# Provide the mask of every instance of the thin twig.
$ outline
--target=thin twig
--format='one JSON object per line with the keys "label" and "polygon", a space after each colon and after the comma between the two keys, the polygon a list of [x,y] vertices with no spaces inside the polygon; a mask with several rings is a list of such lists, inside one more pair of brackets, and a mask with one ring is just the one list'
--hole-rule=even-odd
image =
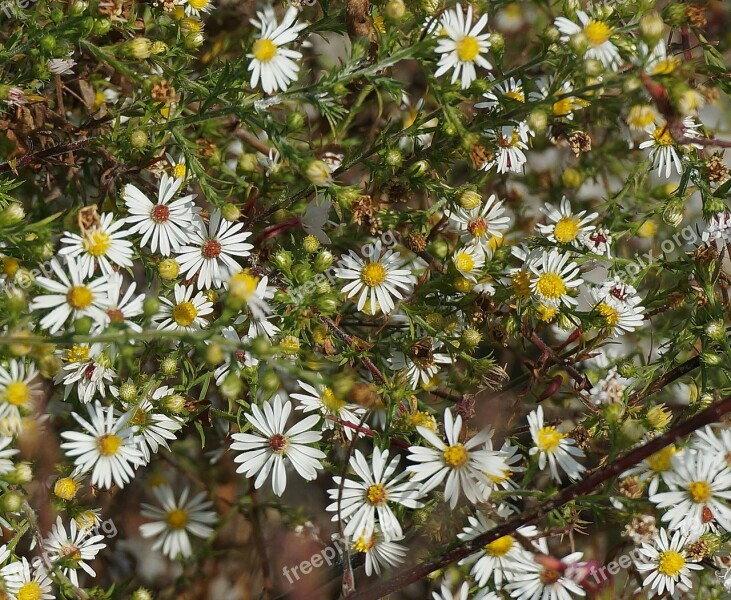
{"label": "thin twig", "polygon": [[[341,329],[330,319],[320,315],[319,320],[337,337],[352,349],[357,351],[358,349],[357,344],[353,338]],[[364,365],[377,381],[382,384],[385,383],[385,378],[372,361],[368,357],[360,355],[360,359]]]}
{"label": "thin twig", "polygon": [[40,163],[44,159],[61,154],[74,151],[84,147],[96,140],[94,136],[89,138],[83,138],[70,143],[62,144],[36,152],[24,155],[16,160],[0,163],[0,173],[10,171],[14,171],[19,167],[27,165]]}
{"label": "thin twig", "polygon": [[548,346],[533,332],[528,339],[545,355],[556,365],[564,369],[577,383],[580,390],[587,390],[592,388],[592,384],[585,375],[581,374],[573,365],[559,356]]}

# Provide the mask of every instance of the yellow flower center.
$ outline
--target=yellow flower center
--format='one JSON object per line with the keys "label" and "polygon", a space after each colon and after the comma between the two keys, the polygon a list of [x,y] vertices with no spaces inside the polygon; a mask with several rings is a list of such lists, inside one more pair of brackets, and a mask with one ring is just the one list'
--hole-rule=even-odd
{"label": "yellow flower center", "polygon": [[205,9],[208,4],[209,4],[209,0],[187,0],[189,6],[194,9],[199,10]]}
{"label": "yellow flower center", "polygon": [[367,286],[372,287],[378,286],[386,280],[386,271],[383,265],[379,262],[370,262],[364,266],[361,275],[361,279]]}
{"label": "yellow flower center", "polygon": [[712,497],[712,489],[708,482],[704,481],[696,481],[689,484],[688,489],[688,493],[692,500],[697,503],[705,503]]}
{"label": "yellow flower center", "polygon": [[375,539],[376,538],[372,537],[367,540],[364,536],[361,536],[353,543],[352,548],[358,552],[365,553],[373,547],[375,543]]}
{"label": "yellow flower center", "polygon": [[528,297],[530,294],[530,273],[523,271],[519,271],[514,274],[512,280],[512,285],[515,292],[517,296],[522,297]]}
{"label": "yellow flower center", "polygon": [[259,39],[254,43],[253,50],[254,57],[261,62],[269,62],[277,55],[277,46],[269,39]]}
{"label": "yellow flower center", "polygon": [[89,358],[89,346],[83,346],[75,345],[66,351],[66,356],[65,358],[66,362],[71,363],[86,362]]}
{"label": "yellow flower center", "polygon": [[475,262],[472,256],[468,253],[461,252],[456,255],[454,261],[456,268],[461,272],[465,272],[469,273],[473,270],[475,266]]}
{"label": "yellow flower center", "polygon": [[680,64],[680,59],[676,57],[669,57],[660,60],[652,66],[651,70],[651,74],[656,75],[667,75],[672,73]]}
{"label": "yellow flower center", "polygon": [[112,456],[116,454],[123,442],[122,438],[113,434],[105,434],[99,438],[98,443],[99,452],[103,456]]}
{"label": "yellow flower center", "polygon": [[456,445],[446,447],[443,453],[443,456],[445,464],[453,468],[461,468],[468,460],[468,452],[461,443],[454,444]]}
{"label": "yellow flower center", "polygon": [[436,431],[436,422],[433,416],[423,411],[418,411],[410,416],[412,425],[415,427],[419,426],[430,430],[431,431]]}
{"label": "yellow flower center", "polygon": [[13,258],[9,257],[2,257],[2,272],[9,277],[13,277],[18,270],[20,266],[19,261]]}
{"label": "yellow flower center", "polygon": [[669,577],[676,578],[685,565],[685,559],[679,552],[672,550],[667,550],[659,554],[659,559],[657,568],[660,573]]}
{"label": "yellow flower center", "polygon": [[245,271],[233,275],[229,282],[231,295],[236,298],[246,301],[248,301],[256,291],[260,278]]}
{"label": "yellow flower center", "polygon": [[137,408],[133,416],[130,420],[130,423],[133,425],[142,426],[146,424],[148,419],[147,420],[148,413],[144,410],[140,408]]}
{"label": "yellow flower center", "polygon": [[488,229],[488,225],[484,218],[479,217],[469,222],[467,228],[471,235],[475,237],[484,237],[486,234]]}
{"label": "yellow flower center", "polygon": [[536,285],[536,289],[539,294],[545,298],[552,299],[558,299],[567,292],[567,287],[561,276],[556,273],[549,272],[540,275]]}
{"label": "yellow flower center", "polygon": [[536,309],[536,313],[539,319],[544,322],[548,322],[552,320],[558,313],[558,309],[556,307],[550,306],[544,304],[540,304]]}
{"label": "yellow flower center", "polygon": [[572,97],[566,97],[555,102],[552,107],[553,112],[555,116],[560,117],[570,115],[574,108],[574,102]]}
{"label": "yellow flower center", "polygon": [[503,470],[501,475],[488,475],[488,477],[493,484],[497,485],[501,484],[509,479],[513,472],[509,469],[505,469],[507,470]]}
{"label": "yellow flower center", "polygon": [[668,125],[663,125],[656,128],[652,134],[653,139],[658,146],[670,146],[675,144],[674,140],[672,136],[669,131]]}
{"label": "yellow flower center", "polygon": [[65,477],[56,481],[54,488],[54,494],[61,499],[69,501],[74,498],[79,487],[77,482],[72,477]]}
{"label": "yellow flower center", "polygon": [[89,254],[95,257],[97,257],[105,255],[111,246],[111,238],[107,233],[101,230],[91,232],[87,233],[82,243],[84,250]]}
{"label": "yellow flower center", "polygon": [[618,310],[604,302],[602,302],[597,306],[597,310],[604,319],[606,323],[609,327],[614,327],[619,321],[619,314]]}
{"label": "yellow flower center", "polygon": [[559,433],[553,425],[548,427],[544,427],[538,431],[537,438],[537,446],[541,451],[550,453],[555,451],[559,447],[562,440],[567,437],[567,434]]}
{"label": "yellow flower center", "polygon": [[184,509],[177,508],[168,512],[166,517],[166,521],[168,525],[171,529],[182,529],[187,525],[188,519],[187,513]]}
{"label": "yellow flower center", "polygon": [[651,470],[655,472],[663,472],[669,470],[672,465],[672,457],[677,451],[674,445],[666,447],[647,458],[647,463]]}
{"label": "yellow flower center", "polygon": [[579,219],[573,216],[569,216],[560,219],[556,224],[554,230],[554,238],[560,243],[567,243],[575,240],[579,232]]}
{"label": "yellow flower center", "polygon": [[22,406],[26,404],[30,397],[30,389],[24,382],[11,382],[6,389],[6,401],[10,404],[16,406]]}
{"label": "yellow flower center", "polygon": [[22,585],[16,593],[17,600],[40,600],[43,592],[41,587],[39,583],[35,581],[31,581]]}
{"label": "yellow flower center", "polygon": [[174,178],[181,179],[185,177],[187,172],[186,168],[186,164],[180,163],[174,166],[173,171]]}
{"label": "yellow flower center", "polygon": [[635,105],[630,110],[627,119],[629,126],[633,129],[638,130],[642,130],[653,123],[655,118],[655,113],[652,107],[648,105]]}
{"label": "yellow flower center", "polygon": [[481,196],[476,192],[472,190],[467,190],[460,195],[459,202],[460,206],[466,210],[471,210],[475,208],[480,205],[481,201]]}
{"label": "yellow flower center", "polygon": [[523,103],[525,102],[525,96],[522,88],[516,88],[518,89],[507,91],[504,95],[507,97],[520,102]]}
{"label": "yellow flower center", "polygon": [[323,405],[330,413],[337,414],[346,404],[346,402],[336,397],[334,393],[331,388],[325,387],[322,393],[321,401]]}
{"label": "yellow flower center", "polygon": [[93,293],[87,286],[81,285],[79,286],[74,286],[67,292],[67,303],[73,308],[79,310],[86,308],[93,302]]}
{"label": "yellow flower center", "polygon": [[590,44],[595,47],[603,44],[609,40],[613,29],[601,21],[591,20],[584,29],[584,33]]}
{"label": "yellow flower center", "polygon": [[385,487],[381,484],[375,484],[370,486],[367,491],[367,498],[370,503],[374,505],[384,504],[387,500],[388,495]]}
{"label": "yellow flower center", "polygon": [[459,60],[465,62],[472,62],[479,54],[480,49],[478,40],[472,36],[465,36],[456,43],[456,49]]}
{"label": "yellow flower center", "polygon": [[485,548],[486,553],[491,556],[500,558],[506,555],[510,551],[514,544],[512,536],[506,535],[495,540],[486,545]]}
{"label": "yellow flower center", "polygon": [[199,313],[191,301],[184,301],[175,306],[172,311],[172,318],[179,326],[188,327],[193,323],[198,314]]}

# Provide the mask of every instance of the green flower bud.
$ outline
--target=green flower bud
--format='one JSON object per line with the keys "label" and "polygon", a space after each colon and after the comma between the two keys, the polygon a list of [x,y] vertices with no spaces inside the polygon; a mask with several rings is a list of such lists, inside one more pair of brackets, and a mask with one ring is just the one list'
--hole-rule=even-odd
{"label": "green flower bud", "polygon": [[579,56],[583,56],[587,50],[589,42],[586,36],[583,32],[579,32],[570,36],[569,41],[569,46],[575,54]]}
{"label": "green flower bud", "polygon": [[88,3],[82,0],[76,0],[68,6],[68,16],[79,16],[85,12],[88,7]]}
{"label": "green flower bud", "polygon": [[41,39],[39,44],[42,50],[48,53],[53,53],[57,46],[57,38],[52,35],[44,35]]}
{"label": "green flower bud", "polygon": [[445,240],[441,238],[437,238],[432,241],[429,245],[427,249],[429,253],[433,256],[437,258],[442,259],[446,257],[449,251],[449,245]]}
{"label": "green flower bud", "polygon": [[199,31],[195,31],[187,34],[184,39],[184,48],[191,51],[196,50],[202,46],[204,42],[204,38],[203,34]]}
{"label": "green flower bud", "polygon": [[241,212],[239,208],[235,204],[231,203],[225,203],[222,208],[222,213],[223,218],[229,221],[234,222],[238,221],[241,216]]}
{"label": "green flower bud", "polygon": [[612,424],[616,424],[619,422],[625,411],[625,408],[623,404],[618,402],[613,403],[608,405],[603,408],[603,412],[604,416],[608,423]]}
{"label": "green flower bud", "polygon": [[11,491],[3,495],[1,501],[2,510],[7,513],[14,513],[19,511],[23,505],[24,499],[22,495],[16,492]]}
{"label": "green flower bud", "polygon": [[716,214],[728,211],[725,203],[722,199],[715,196],[709,196],[704,199],[702,210],[704,217],[708,218]]}
{"label": "green flower bud", "polygon": [[322,296],[317,299],[315,304],[323,313],[328,314],[333,314],[337,310],[340,305],[339,301],[331,296]]}
{"label": "green flower bud", "polygon": [[130,143],[132,147],[138,150],[144,149],[147,145],[149,141],[148,135],[142,130],[138,129],[133,131],[130,135]]}
{"label": "green flower bud", "polygon": [[280,270],[287,271],[292,267],[293,261],[292,253],[286,250],[280,250],[274,255],[273,260],[274,262]]}
{"label": "green flower bud", "polygon": [[716,366],[720,365],[723,361],[723,357],[721,355],[711,352],[705,352],[701,354],[701,360],[705,365],[710,366]]}
{"label": "green flower bud", "polygon": [[639,23],[640,33],[643,39],[649,48],[654,48],[658,41],[663,38],[665,30],[665,24],[660,16],[656,11],[652,11],[643,15]]}
{"label": "green flower bud", "polygon": [[154,600],[153,595],[147,589],[143,588],[139,588],[134,591],[129,600]]}
{"label": "green flower bud", "polygon": [[315,258],[313,262],[313,268],[315,272],[320,273],[325,271],[331,267],[334,261],[334,257],[330,251],[326,249],[322,249]]}
{"label": "green flower bud", "polygon": [[145,317],[150,318],[154,317],[158,313],[159,309],[159,299],[155,296],[147,296],[143,303],[143,313]]}
{"label": "green flower bud", "polygon": [[244,153],[238,158],[237,165],[242,171],[249,172],[253,172],[257,170],[259,164],[256,155],[252,153]]}
{"label": "green flower bud", "polygon": [[10,473],[5,474],[2,478],[9,483],[17,485],[21,485],[29,483],[33,478],[33,474],[31,466],[29,462],[25,461],[24,462],[18,463]]}
{"label": "green flower bud", "polygon": [[178,275],[180,270],[180,266],[178,262],[173,258],[164,259],[158,263],[158,272],[161,278],[166,281],[174,280]]}
{"label": "green flower bud", "polygon": [[21,204],[17,203],[11,203],[0,211],[0,227],[8,227],[13,226],[21,222],[25,218],[26,214]]}
{"label": "green flower bud", "polygon": [[118,393],[121,400],[126,403],[130,403],[136,399],[138,391],[137,387],[134,383],[130,382],[125,382],[120,385]]}
{"label": "green flower bud", "polygon": [[287,117],[287,126],[291,129],[295,131],[299,131],[304,126],[305,122],[305,118],[303,114],[299,111],[295,111],[290,113]]}
{"label": "green flower bud", "polygon": [[495,53],[499,53],[503,51],[505,44],[505,40],[503,35],[497,32],[493,32],[489,34],[489,40],[491,44],[490,50]]}
{"label": "green flower bud", "polygon": [[271,369],[263,372],[260,380],[260,384],[263,390],[270,392],[277,390],[280,386],[280,380],[276,372]]}
{"label": "green flower bud", "polygon": [[584,62],[584,71],[588,76],[593,77],[597,77],[603,73],[604,69],[603,65],[600,61],[593,59],[586,59]]}
{"label": "green flower bud", "polygon": [[707,324],[705,328],[705,333],[708,338],[712,341],[716,342],[720,342],[724,340],[726,336],[726,329],[723,320],[715,320]]}
{"label": "green flower bud", "polygon": [[292,269],[292,273],[296,279],[299,283],[303,283],[309,281],[313,278],[313,272],[309,265],[302,263],[297,263]]}
{"label": "green flower bud", "polygon": [[475,329],[469,328],[463,330],[460,340],[461,344],[466,350],[470,351],[477,347],[482,340],[482,334]]}
{"label": "green flower bud", "polygon": [[240,396],[240,395],[243,390],[243,383],[238,375],[231,370],[225,377],[219,388],[223,396],[228,399],[234,399]]}
{"label": "green flower bud", "polygon": [[122,47],[123,53],[130,58],[138,60],[145,60],[151,56],[152,52],[152,43],[149,39],[142,37],[134,38],[126,42]]}
{"label": "green flower bud", "polygon": [[319,160],[314,160],[309,163],[306,169],[305,175],[312,184],[319,187],[328,186],[332,183],[330,170],[327,164],[323,161],[318,159]]}
{"label": "green flower bud", "polygon": [[537,109],[532,111],[527,118],[527,123],[532,130],[537,133],[541,133],[545,131],[548,125],[548,118],[544,110]]}
{"label": "green flower bud", "polygon": [[664,222],[674,227],[678,227],[682,223],[685,212],[685,203],[680,198],[673,198],[666,203],[663,213],[663,218]]}
{"label": "green flower bud", "polygon": [[617,371],[619,375],[625,378],[631,378],[636,376],[637,372],[635,367],[632,361],[628,360],[620,363],[617,368]]}
{"label": "green flower bud", "polygon": [[402,164],[403,160],[403,155],[399,150],[395,149],[391,149],[386,152],[384,157],[384,161],[388,166],[396,168]]}
{"label": "green flower bud", "polygon": [[687,15],[686,10],[688,6],[683,3],[669,3],[663,11],[663,18],[672,28],[677,28],[687,23]]}
{"label": "green flower bud", "polygon": [[634,419],[626,419],[622,425],[621,430],[623,435],[631,442],[637,442],[643,437],[647,430],[640,420]]}
{"label": "green flower bud", "polygon": [[399,21],[405,16],[406,12],[406,7],[403,0],[389,0],[384,10],[384,13],[387,18],[394,21]]}
{"label": "green flower bud", "polygon": [[170,377],[174,375],[177,371],[177,360],[172,357],[165,357],[160,363],[159,369],[162,375],[166,377]]}
{"label": "green flower bud", "polygon": [[426,173],[427,173],[430,167],[428,161],[424,160],[419,160],[410,166],[408,170],[408,174],[413,177],[417,178],[422,177]]}
{"label": "green flower bud", "polygon": [[303,249],[309,254],[314,254],[319,249],[320,245],[320,241],[316,236],[312,235],[307,235],[303,241]]}
{"label": "green flower bud", "polygon": [[88,335],[94,322],[89,316],[85,316],[78,319],[74,322],[74,332],[78,335]]}
{"label": "green flower bud", "polygon": [[173,394],[164,398],[162,403],[165,409],[171,413],[178,414],[182,413],[185,409],[186,402],[184,397],[179,394]]}
{"label": "green flower bud", "polygon": [[111,20],[107,19],[98,19],[94,21],[93,32],[95,35],[102,36],[106,34],[111,30],[112,24]]}

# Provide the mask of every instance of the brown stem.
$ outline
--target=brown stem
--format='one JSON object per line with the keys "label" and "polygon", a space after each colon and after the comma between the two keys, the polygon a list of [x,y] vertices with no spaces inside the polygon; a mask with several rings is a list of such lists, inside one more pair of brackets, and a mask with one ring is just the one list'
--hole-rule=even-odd
{"label": "brown stem", "polygon": [[588,378],[582,374],[571,364],[559,356],[548,346],[533,332],[528,339],[541,350],[543,354],[548,356],[553,363],[563,368],[579,385],[579,389],[583,389],[588,390],[592,388],[592,385]]}
{"label": "brown stem", "polygon": [[258,151],[268,157],[271,148],[266,144],[247,131],[241,128],[237,128],[233,133],[246,144]]}
{"label": "brown stem", "polygon": [[90,138],[83,138],[70,143],[62,144],[33,153],[27,154],[14,161],[0,163],[0,173],[10,171],[14,172],[17,168],[25,165],[38,163],[44,159],[50,157],[80,149],[92,143],[96,138],[92,137]]}
{"label": "brown stem", "polygon": [[589,475],[536,507],[528,510],[503,524],[488,531],[465,543],[450,549],[439,556],[410,568],[402,570],[393,577],[369,588],[347,595],[344,600],[376,600],[401,589],[456,561],[466,557],[501,537],[512,534],[519,528],[534,522],[579,497],[588,494],[603,484],[660,450],[698,429],[720,420],[723,416],[731,411],[731,395],[664,434],[625,454],[610,464],[594,471]]}
{"label": "brown stem", "polygon": [[[320,315],[319,320],[337,337],[352,349],[358,350],[356,341],[341,329],[330,319]],[[385,378],[372,361],[368,357],[360,355],[360,359],[369,371],[378,382],[382,384],[385,383]]]}
{"label": "brown stem", "polygon": [[648,387],[643,390],[635,392],[627,399],[630,406],[637,404],[649,396],[659,391],[669,384],[696,368],[700,365],[700,355],[697,355],[675,367],[662,376],[652,381]]}
{"label": "brown stem", "polygon": [[[327,415],[326,418],[335,422],[345,427],[347,427],[369,437],[374,437],[375,433],[374,430],[358,425],[331,415]],[[396,437],[390,437],[390,443],[397,447],[404,449],[409,449],[410,444],[404,440]]]}
{"label": "brown stem", "polygon": [[252,504],[250,513],[253,537],[261,563],[263,589],[265,593],[266,600],[274,600],[273,584],[267,551],[266,543],[264,537],[260,514],[261,508],[258,502],[257,493],[255,488],[253,479],[251,479],[249,496]]}

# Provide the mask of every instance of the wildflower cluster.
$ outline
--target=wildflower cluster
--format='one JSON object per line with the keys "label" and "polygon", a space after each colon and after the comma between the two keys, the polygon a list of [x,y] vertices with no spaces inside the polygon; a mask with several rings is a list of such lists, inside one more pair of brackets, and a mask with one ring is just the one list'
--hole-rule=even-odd
{"label": "wildflower cluster", "polygon": [[[0,35],[0,130],[0,378],[0,596],[20,600],[67,598],[277,597],[293,591],[297,564],[305,597],[380,598],[418,582],[422,596],[439,600],[565,600],[582,597],[716,598],[731,585],[731,350],[729,343],[731,222],[728,123],[729,7],[653,1],[317,0],[267,3],[200,0],[38,0],[25,12],[16,9]],[[623,573],[597,579],[602,563],[636,548]],[[308,559],[333,543],[339,547],[337,562]],[[113,519],[114,536],[100,526]]]}

